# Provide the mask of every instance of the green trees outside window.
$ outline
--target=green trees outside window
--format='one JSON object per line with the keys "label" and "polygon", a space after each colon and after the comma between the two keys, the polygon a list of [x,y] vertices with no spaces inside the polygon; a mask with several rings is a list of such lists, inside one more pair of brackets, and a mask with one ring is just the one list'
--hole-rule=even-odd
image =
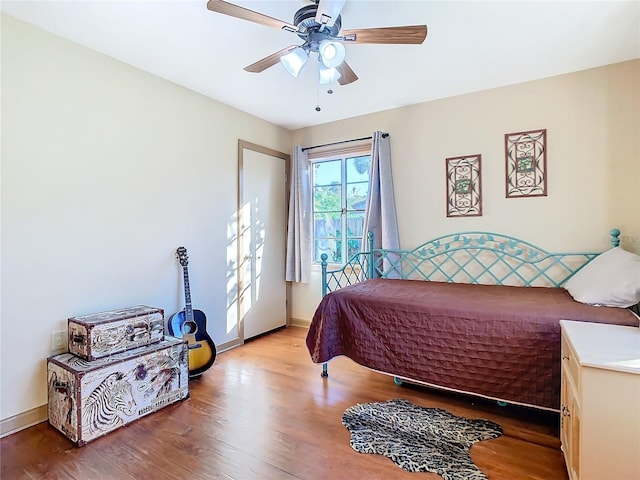
{"label": "green trees outside window", "polygon": [[364,218],[369,187],[370,155],[336,158],[313,162],[312,170],[313,218],[313,241],[314,249],[313,260],[319,262],[322,253],[327,253],[330,262],[343,263],[354,254],[361,250],[361,240],[363,232]]}

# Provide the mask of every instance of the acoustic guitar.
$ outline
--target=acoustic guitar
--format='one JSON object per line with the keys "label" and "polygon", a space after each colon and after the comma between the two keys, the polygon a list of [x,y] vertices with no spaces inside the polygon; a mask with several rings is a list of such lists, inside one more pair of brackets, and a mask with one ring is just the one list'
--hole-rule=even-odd
{"label": "acoustic guitar", "polygon": [[185,309],[172,315],[168,323],[168,330],[170,335],[181,338],[186,339],[188,343],[189,378],[196,378],[212,366],[216,357],[216,348],[206,329],[206,315],[200,310],[194,310],[192,307],[188,271],[188,257],[186,248],[180,246],[176,252],[183,271],[185,298]]}

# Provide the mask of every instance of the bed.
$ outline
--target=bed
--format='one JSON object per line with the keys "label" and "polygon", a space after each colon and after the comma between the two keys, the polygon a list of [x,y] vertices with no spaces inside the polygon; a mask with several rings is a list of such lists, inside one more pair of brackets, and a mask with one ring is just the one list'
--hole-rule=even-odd
{"label": "bed", "polygon": [[[329,270],[324,257],[322,263],[323,297],[313,317],[306,340],[312,361],[323,364],[323,376],[327,375],[327,361],[344,354],[360,365],[395,377],[397,383],[405,381],[557,412],[560,404],[560,319],[638,326],[639,318],[632,308],[597,306],[576,301],[564,286],[579,272],[605,255],[597,253],[550,253],[530,243],[508,236],[486,232],[464,232],[438,238],[411,250],[374,249],[371,234],[367,251],[354,255],[341,269]],[[611,231],[612,252],[618,250],[620,231]]]}

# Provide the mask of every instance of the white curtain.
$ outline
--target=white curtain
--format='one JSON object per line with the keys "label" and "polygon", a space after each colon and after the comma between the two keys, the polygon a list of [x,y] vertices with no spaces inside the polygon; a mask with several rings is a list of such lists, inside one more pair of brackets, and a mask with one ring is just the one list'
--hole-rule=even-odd
{"label": "white curtain", "polygon": [[293,154],[293,160],[291,164],[289,209],[287,243],[286,260],[286,281],[308,283],[310,270],[310,256],[311,252],[310,235],[310,209],[311,205],[309,173],[309,163],[307,153],[299,146],[295,146]]}
{"label": "white curtain", "polygon": [[374,248],[399,249],[400,247],[391,165],[390,140],[388,133],[377,131],[372,135],[372,147],[369,194],[365,214],[362,250],[368,250],[367,232],[374,232]]}

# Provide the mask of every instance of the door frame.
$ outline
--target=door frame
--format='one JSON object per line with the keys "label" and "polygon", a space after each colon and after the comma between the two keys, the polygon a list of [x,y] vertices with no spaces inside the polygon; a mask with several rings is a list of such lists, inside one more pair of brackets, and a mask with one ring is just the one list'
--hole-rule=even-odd
{"label": "door frame", "polygon": [[[237,211],[236,221],[237,241],[236,264],[236,297],[238,301],[237,316],[238,332],[242,345],[245,341],[244,328],[244,322],[241,318],[240,300],[241,290],[241,282],[240,273],[242,245],[241,224],[241,210],[244,196],[243,185],[244,151],[247,150],[282,159],[285,163],[285,226],[285,241],[287,237],[290,187],[289,177],[290,167],[290,155],[285,153],[244,140],[238,139],[238,146]],[[286,314],[285,325],[290,327],[291,323],[291,282],[285,281],[285,293],[286,303],[285,310]],[[283,261],[286,262],[286,251]]]}

